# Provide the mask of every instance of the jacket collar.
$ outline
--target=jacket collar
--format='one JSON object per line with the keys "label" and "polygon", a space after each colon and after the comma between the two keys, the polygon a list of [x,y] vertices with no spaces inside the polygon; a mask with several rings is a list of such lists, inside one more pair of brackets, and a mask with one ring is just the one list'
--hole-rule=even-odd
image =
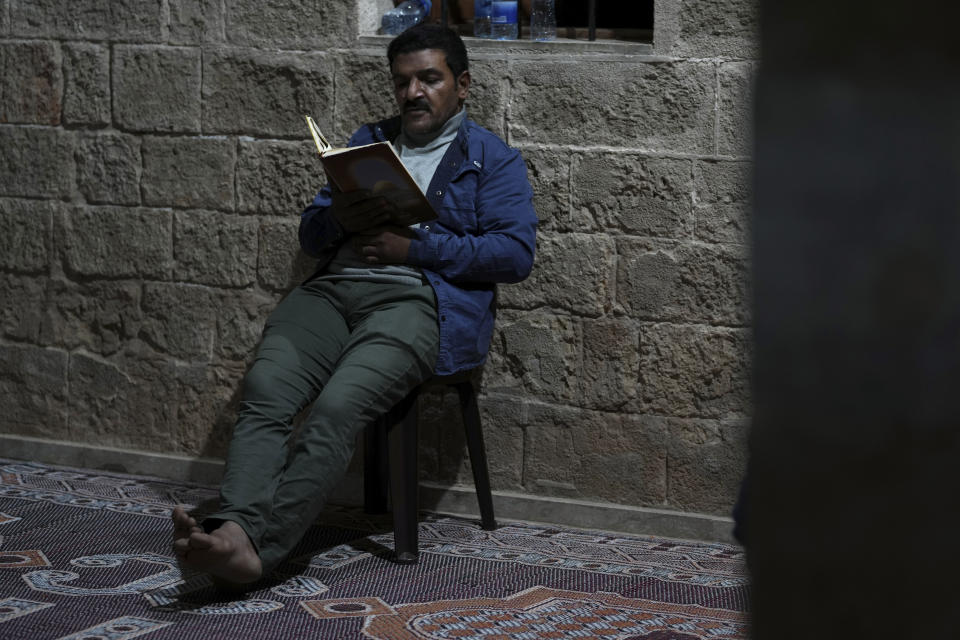
{"label": "jacket collar", "polygon": [[[377,140],[394,142],[401,132],[401,119],[399,115],[388,119],[380,121],[374,125],[374,135]],[[472,121],[467,116],[463,119],[459,127],[457,136],[455,140],[459,145],[464,153],[467,154],[469,139],[469,127]]]}

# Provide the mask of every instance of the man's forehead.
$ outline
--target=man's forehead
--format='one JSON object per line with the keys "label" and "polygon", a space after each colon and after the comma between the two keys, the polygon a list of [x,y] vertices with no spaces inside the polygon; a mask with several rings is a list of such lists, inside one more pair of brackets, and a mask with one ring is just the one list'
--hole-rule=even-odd
{"label": "man's forehead", "polygon": [[432,69],[442,72],[451,71],[446,61],[446,53],[440,49],[421,49],[413,51],[401,53],[396,55],[391,68],[391,71],[395,76],[401,66],[405,67],[404,71],[411,72],[424,71]]}

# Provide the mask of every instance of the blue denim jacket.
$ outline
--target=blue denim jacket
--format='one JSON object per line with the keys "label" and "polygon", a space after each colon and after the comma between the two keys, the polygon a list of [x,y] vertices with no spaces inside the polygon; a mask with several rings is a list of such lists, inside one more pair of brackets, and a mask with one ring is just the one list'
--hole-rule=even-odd
{"label": "blue denim jacket", "polygon": [[[423,223],[417,228],[408,253],[407,264],[420,267],[437,297],[440,344],[435,373],[445,375],[482,365],[488,351],[494,325],[495,283],[519,282],[529,275],[534,259],[537,218],[532,203],[532,193],[523,159],[518,151],[509,147],[495,135],[468,119],[464,119],[457,136],[448,148],[431,181],[427,196],[439,216],[436,220]],[[299,232],[301,246],[307,254],[318,259],[322,270],[333,257],[346,235],[327,210],[331,202],[331,191],[327,184],[302,214]],[[395,139],[400,130],[399,116],[392,119],[362,126],[351,138],[348,147]]]}

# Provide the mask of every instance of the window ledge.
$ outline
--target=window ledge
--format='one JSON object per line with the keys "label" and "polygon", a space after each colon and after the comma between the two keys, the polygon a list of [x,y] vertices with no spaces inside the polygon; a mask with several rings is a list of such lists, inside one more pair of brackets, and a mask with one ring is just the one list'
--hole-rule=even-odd
{"label": "window ledge", "polygon": [[[469,52],[483,57],[487,54],[494,54],[499,58],[508,55],[527,57],[534,57],[542,55],[599,54],[637,55],[648,56],[653,55],[653,47],[651,43],[614,40],[579,40],[559,38],[551,41],[539,42],[528,40],[498,40],[470,37],[462,37]],[[386,46],[395,36],[383,35],[364,35],[359,37],[359,44],[369,46]]]}

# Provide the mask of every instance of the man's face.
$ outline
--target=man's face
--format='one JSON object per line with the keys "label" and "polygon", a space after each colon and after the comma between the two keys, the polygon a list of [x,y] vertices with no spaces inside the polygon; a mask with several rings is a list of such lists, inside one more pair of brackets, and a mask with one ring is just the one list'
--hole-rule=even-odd
{"label": "man's face", "polygon": [[424,49],[417,51],[399,54],[395,57],[391,68],[395,98],[399,107],[404,130],[410,134],[423,135],[433,133],[441,129],[448,119],[457,113],[466,97],[470,82],[469,72],[465,71],[456,79],[446,62],[444,51],[436,49]]}

